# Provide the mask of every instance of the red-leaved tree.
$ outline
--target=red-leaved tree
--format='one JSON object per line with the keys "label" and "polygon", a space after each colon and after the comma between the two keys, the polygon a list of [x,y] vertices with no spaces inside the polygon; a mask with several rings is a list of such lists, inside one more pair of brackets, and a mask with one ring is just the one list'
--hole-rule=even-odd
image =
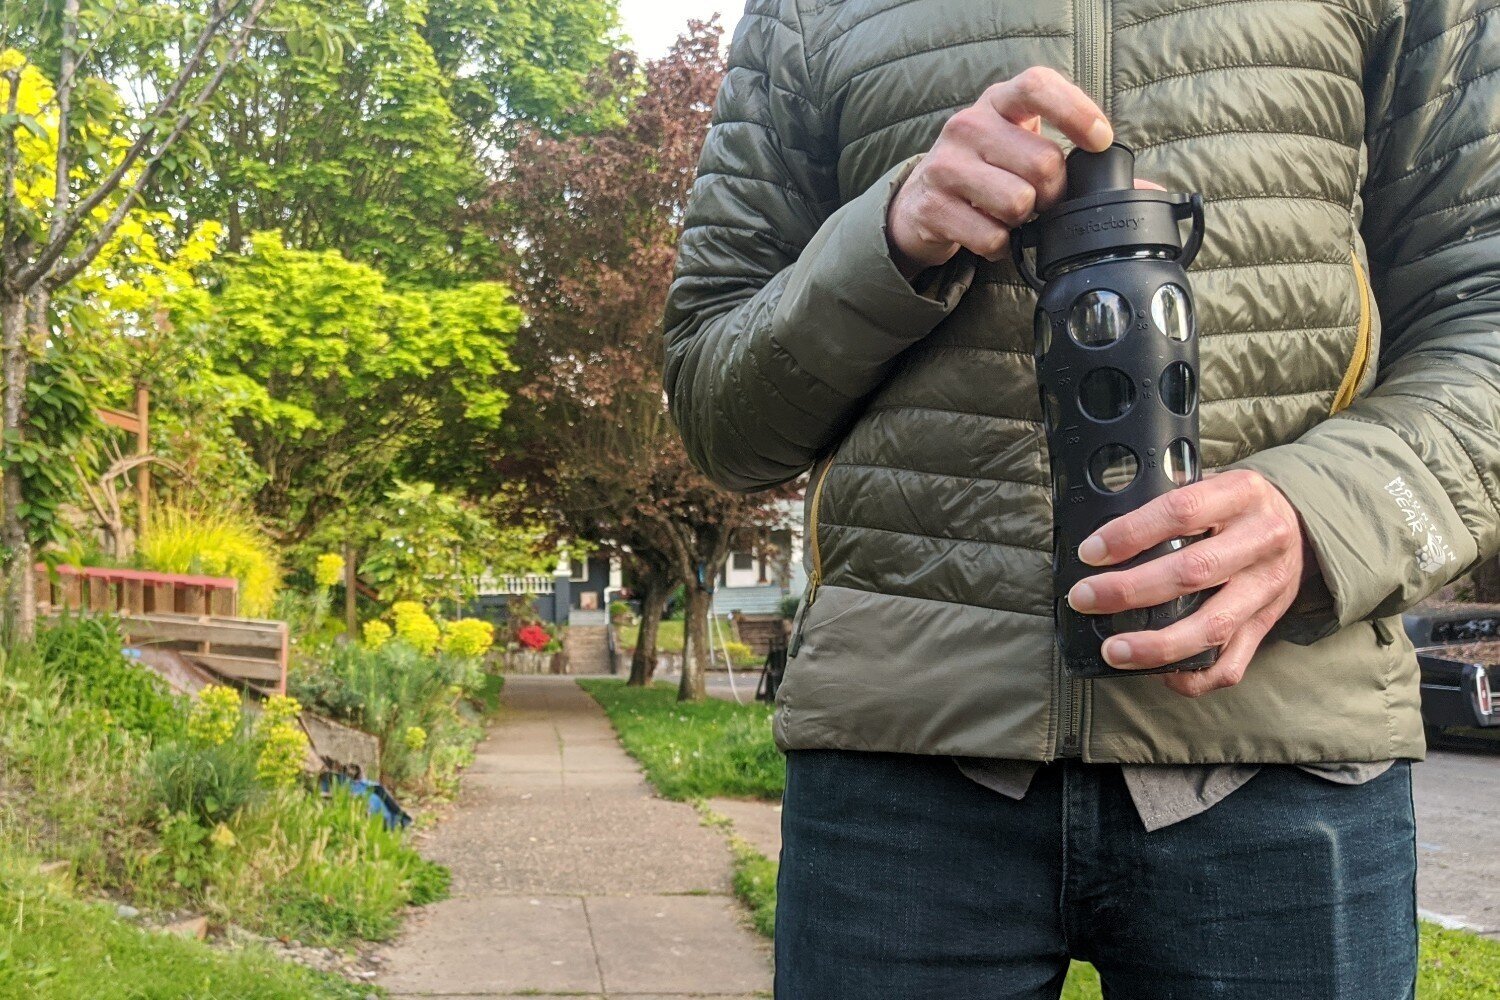
{"label": "red-leaved tree", "polygon": [[[520,368],[507,438],[497,443],[490,471],[510,483],[522,478],[530,487],[528,502],[551,513],[575,537],[628,549],[633,575],[642,588],[643,620],[632,666],[632,683],[647,683],[654,667],[657,626],[672,588],[686,583],[688,645],[679,695],[685,700],[703,698],[712,583],[735,543],[778,524],[780,492],[744,496],[722,492],[692,468],[666,410],[661,378],[660,319],[669,287],[680,226],[717,89],[725,71],[717,24],[693,22],[666,57],[644,64],[640,94],[621,110],[621,123],[593,134],[556,138],[534,133],[515,148],[508,172],[491,193],[504,240],[513,250],[513,270],[506,275],[530,319],[511,353]],[[619,55],[599,82],[601,92],[629,92],[619,84],[635,71],[629,56]]]}

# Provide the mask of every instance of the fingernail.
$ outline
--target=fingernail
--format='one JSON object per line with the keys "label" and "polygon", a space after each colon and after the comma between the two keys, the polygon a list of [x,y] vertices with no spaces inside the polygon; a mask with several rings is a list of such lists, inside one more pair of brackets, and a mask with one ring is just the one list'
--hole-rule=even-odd
{"label": "fingernail", "polygon": [[1083,613],[1089,612],[1097,605],[1097,596],[1092,587],[1087,582],[1080,582],[1071,589],[1068,595],[1068,602],[1073,610]]}
{"label": "fingernail", "polygon": [[1099,535],[1095,534],[1085,539],[1079,546],[1078,553],[1080,560],[1087,564],[1094,565],[1102,564],[1108,556],[1107,546]]}
{"label": "fingernail", "polygon": [[1096,120],[1087,133],[1088,147],[1091,151],[1098,152],[1108,147],[1113,142],[1113,129],[1105,119],[1101,118]]}
{"label": "fingernail", "polygon": [[1108,641],[1103,645],[1102,652],[1103,657],[1109,665],[1120,668],[1132,665],[1131,657],[1132,653],[1129,643],[1121,639],[1115,638]]}

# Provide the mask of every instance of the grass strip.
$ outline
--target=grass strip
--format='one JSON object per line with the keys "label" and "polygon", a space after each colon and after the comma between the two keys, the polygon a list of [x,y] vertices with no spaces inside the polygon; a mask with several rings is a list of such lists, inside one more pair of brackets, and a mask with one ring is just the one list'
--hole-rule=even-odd
{"label": "grass strip", "polygon": [[218,951],[201,942],[142,929],[117,918],[108,905],[85,902],[73,896],[62,880],[38,875],[33,859],[14,856],[0,860],[0,996],[45,1000],[165,1000],[190,997],[199,1000],[355,1000],[384,993],[287,962],[260,948],[229,952]]}
{"label": "grass strip", "polygon": [[624,747],[641,765],[661,796],[680,801],[717,797],[748,797],[779,801],[785,786],[784,761],[771,740],[771,706],[755,703],[743,705],[712,698],[696,703],[678,703],[674,686],[631,687],[614,679],[580,679],[578,683],[603,707]]}

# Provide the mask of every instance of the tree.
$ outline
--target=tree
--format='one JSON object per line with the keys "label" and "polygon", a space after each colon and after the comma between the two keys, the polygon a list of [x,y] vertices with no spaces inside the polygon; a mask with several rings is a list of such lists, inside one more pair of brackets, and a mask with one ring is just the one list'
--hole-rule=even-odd
{"label": "tree", "polygon": [[441,434],[453,447],[496,430],[509,398],[497,378],[512,367],[507,349],[522,316],[506,288],[495,282],[477,282],[438,290],[398,290],[373,268],[332,253],[288,249],[276,232],[252,236],[250,253],[224,261],[212,307],[198,335],[209,351],[218,388],[238,434],[265,477],[253,500],[258,513],[290,544],[306,539],[331,512],[379,503],[403,470],[409,451],[428,448]]}
{"label": "tree", "polygon": [[449,285],[472,277],[487,253],[484,237],[467,218],[466,208],[483,189],[484,178],[449,102],[450,83],[421,33],[429,9],[426,0],[399,0],[373,5],[363,0],[282,0],[281,17],[291,29],[254,38],[245,61],[225,83],[223,97],[211,110],[195,166],[205,182],[184,193],[184,207],[190,218],[223,221],[230,251],[243,252],[254,232],[277,230],[297,249],[334,250],[406,284]]}
{"label": "tree", "polygon": [[613,0],[447,0],[430,6],[422,31],[450,85],[451,103],[479,151],[510,145],[518,125],[529,124],[550,133],[589,131],[617,120],[616,92],[601,93],[589,86],[591,75],[612,56],[611,36],[618,25],[617,3]]}
{"label": "tree", "polygon": [[[518,395],[525,398],[492,465],[497,475],[524,475],[573,533],[593,543],[627,545],[644,575],[643,625],[633,663],[632,681],[644,683],[654,658],[655,627],[672,585],[687,583],[687,633],[691,654],[685,659],[680,698],[702,698],[712,584],[735,539],[778,523],[780,492],[743,496],[722,492],[692,468],[666,410],[660,370],[659,322],[670,282],[679,227],[724,66],[717,26],[695,22],[665,58],[645,64],[643,92],[627,109],[622,122],[590,134],[556,136],[533,130],[514,149],[509,173],[492,194],[503,207],[503,238],[516,251],[509,278],[529,319],[517,338]],[[599,93],[612,91],[635,71],[630,59],[619,59],[594,83]]]}
{"label": "tree", "polygon": [[497,249],[487,236],[474,209],[487,184],[486,165],[515,124],[531,121],[550,129],[585,125],[597,116],[581,82],[609,54],[608,35],[615,21],[613,0],[399,0],[373,5],[364,0],[280,0],[279,17],[289,30],[257,36],[213,108],[196,168],[206,181],[184,195],[188,217],[224,221],[231,250],[242,251],[251,232],[276,229],[297,249],[331,249],[375,267],[400,284],[447,285],[495,272]]}
{"label": "tree", "polygon": [[[128,1],[83,5],[83,0],[30,5],[26,16],[1,29],[7,45],[26,44],[52,73],[50,78],[32,57],[13,47],[0,54],[0,373],[4,380],[0,417],[4,440],[3,516],[0,526],[6,569],[5,621],[14,636],[28,639],[34,630],[35,604],[31,566],[35,526],[27,523],[33,508],[25,492],[26,470],[39,468],[38,442],[29,442],[28,386],[31,364],[48,338],[51,297],[77,277],[114,237],[132,210],[157,193],[158,183],[175,168],[171,157],[193,133],[199,116],[241,54],[271,0],[222,0],[182,6]],[[140,100],[122,100],[117,85],[134,89]]]}

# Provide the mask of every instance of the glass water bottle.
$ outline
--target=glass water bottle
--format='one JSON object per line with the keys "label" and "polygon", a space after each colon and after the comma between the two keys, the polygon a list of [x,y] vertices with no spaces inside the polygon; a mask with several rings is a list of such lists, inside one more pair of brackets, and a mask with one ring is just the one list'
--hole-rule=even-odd
{"label": "glass water bottle", "polygon": [[[1079,561],[1078,544],[1106,523],[1200,477],[1198,412],[1199,356],[1193,299],[1186,272],[1203,241],[1204,221],[1202,196],[1134,189],[1134,153],[1118,142],[1099,154],[1075,149],[1066,160],[1067,190],[1062,203],[1019,230],[1011,246],[1017,268],[1039,296],[1035,317],[1035,356],[1052,473],[1054,512],[1053,594],[1062,662],[1075,677],[1096,678],[1205,669],[1217,659],[1214,649],[1157,670],[1117,670],[1101,657],[1102,641],[1119,633],[1163,628],[1193,613],[1205,595],[1190,595],[1155,607],[1110,615],[1085,615],[1072,610],[1065,597],[1075,583],[1102,570]],[[1192,540],[1179,538],[1159,545],[1117,568],[1127,568],[1180,549]],[[1191,220],[1191,231],[1184,242],[1179,223]],[[1036,249],[1034,269],[1025,251]]]}

